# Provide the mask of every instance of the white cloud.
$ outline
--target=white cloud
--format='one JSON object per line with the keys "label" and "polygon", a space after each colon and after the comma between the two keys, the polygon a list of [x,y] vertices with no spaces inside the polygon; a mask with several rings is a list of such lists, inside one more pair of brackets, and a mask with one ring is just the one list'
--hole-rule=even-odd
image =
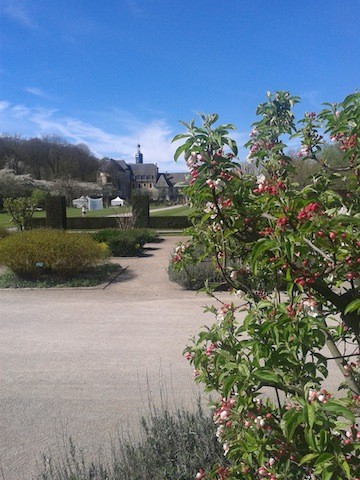
{"label": "white cloud", "polygon": [[30,110],[30,109],[23,105],[16,105],[12,107],[11,108],[11,114],[14,118],[19,119],[26,118],[29,116]]}
{"label": "white cloud", "polygon": [[[166,120],[155,119],[145,123],[124,112],[117,118],[116,129],[121,133],[117,134],[110,133],[105,129],[98,127],[91,123],[76,118],[64,116],[57,110],[52,109],[30,108],[24,105],[13,105],[6,101],[0,102],[0,133],[19,133],[27,137],[51,134],[59,134],[72,143],[85,143],[100,158],[106,156],[131,162],[135,161],[136,146],[140,142],[145,163],[157,163],[161,171],[186,171],[185,164],[180,161],[176,164],[173,159],[176,145],[171,143],[174,133]],[[114,117],[114,112],[109,116]],[[112,122],[110,128],[114,128]]]}
{"label": "white cloud", "polygon": [[54,99],[40,88],[36,87],[28,87],[24,90],[27,92],[35,96],[39,97],[43,99],[49,100],[53,100]]}
{"label": "white cloud", "polygon": [[1,11],[7,16],[13,20],[17,23],[21,24],[22,26],[33,29],[37,27],[31,16],[26,5],[26,2],[19,0],[4,0],[1,7]]}
{"label": "white cloud", "polygon": [[10,107],[10,103],[6,101],[0,101],[0,111],[8,109]]}

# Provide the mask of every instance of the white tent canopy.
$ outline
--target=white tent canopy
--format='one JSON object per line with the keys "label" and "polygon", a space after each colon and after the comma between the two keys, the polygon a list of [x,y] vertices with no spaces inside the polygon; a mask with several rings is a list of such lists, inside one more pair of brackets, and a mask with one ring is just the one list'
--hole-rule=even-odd
{"label": "white tent canopy", "polygon": [[94,198],[87,197],[88,203],[88,208],[90,211],[101,210],[103,209],[103,200],[102,198],[98,198],[92,199]]}
{"label": "white tent canopy", "polygon": [[103,202],[102,198],[91,198],[87,196],[81,196],[81,197],[72,201],[74,207],[80,208],[85,207],[89,210],[99,210],[103,209]]}
{"label": "white tent canopy", "polygon": [[111,201],[111,206],[124,206],[125,200],[120,198],[118,195],[117,197],[112,200]]}
{"label": "white tent canopy", "polygon": [[81,208],[84,206],[87,208],[88,208],[88,202],[87,197],[85,197],[84,195],[78,198],[73,200],[72,202],[74,207]]}

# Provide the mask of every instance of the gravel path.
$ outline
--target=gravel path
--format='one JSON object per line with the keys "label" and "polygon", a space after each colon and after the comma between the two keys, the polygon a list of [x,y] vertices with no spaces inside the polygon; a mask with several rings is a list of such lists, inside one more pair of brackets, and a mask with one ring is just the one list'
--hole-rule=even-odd
{"label": "gravel path", "polygon": [[[116,437],[118,429],[137,430],[140,416],[147,413],[149,389],[153,403],[160,405],[161,392],[166,394],[171,405],[190,407],[195,404],[200,392],[193,380],[192,370],[182,356],[182,352],[189,339],[197,333],[203,324],[213,320],[212,315],[204,313],[204,305],[210,302],[209,298],[195,292],[183,291],[178,285],[168,281],[167,270],[170,254],[180,237],[168,237],[161,243],[151,245],[146,256],[139,258],[123,258],[118,261],[127,271],[106,288],[84,289],[64,289],[0,290],[0,479],[5,480],[28,480],[36,470],[36,463],[49,448],[53,450],[69,436],[91,457],[95,456],[101,445],[105,454],[109,451],[110,439]],[[333,361],[330,367],[332,384],[339,384],[342,379]]]}
{"label": "gravel path", "polygon": [[199,392],[192,378],[192,370],[181,355],[186,343],[211,316],[203,313],[203,305],[209,301],[205,296],[183,290],[176,284],[169,282],[166,271],[171,252],[180,238],[168,237],[162,243],[152,244],[145,257],[139,258],[123,258],[118,261],[127,271],[106,288],[86,289],[68,289],[0,290],[0,381],[0,478],[2,473],[5,480],[30,479],[42,454],[49,448],[54,449],[66,437],[71,436],[77,445],[85,449],[90,455],[98,451],[100,445],[107,446],[119,427],[137,428],[140,415],[146,413],[149,387],[153,401],[159,404],[161,389],[176,405],[194,405]]}

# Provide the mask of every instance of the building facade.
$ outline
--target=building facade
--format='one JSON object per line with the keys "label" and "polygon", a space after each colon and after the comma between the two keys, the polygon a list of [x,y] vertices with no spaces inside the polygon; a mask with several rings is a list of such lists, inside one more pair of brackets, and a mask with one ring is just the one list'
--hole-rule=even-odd
{"label": "building facade", "polygon": [[132,195],[139,192],[148,193],[153,200],[158,201],[178,201],[181,196],[181,190],[187,183],[187,173],[160,173],[157,164],[143,162],[143,155],[138,144],[135,156],[135,163],[127,163],[123,160],[108,159],[99,172],[99,180],[103,186],[108,185],[112,185],[116,190],[118,195],[127,201],[131,200]]}

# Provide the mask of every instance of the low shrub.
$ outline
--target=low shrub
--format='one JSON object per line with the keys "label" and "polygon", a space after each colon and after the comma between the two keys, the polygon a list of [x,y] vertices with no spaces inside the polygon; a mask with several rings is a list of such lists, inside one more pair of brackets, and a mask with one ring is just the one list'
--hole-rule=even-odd
{"label": "low shrub", "polygon": [[46,229],[17,232],[0,241],[0,263],[6,266],[22,278],[36,278],[44,274],[44,273],[58,275],[62,277],[72,277],[89,268],[98,264],[108,257],[109,253],[107,246],[96,242],[88,234],[73,234],[60,230]]}
{"label": "low shrub", "polygon": [[208,259],[196,264],[189,264],[181,270],[175,268],[174,264],[171,260],[168,267],[168,275],[170,280],[180,285],[187,290],[198,290],[205,287],[206,283],[210,283],[221,284],[223,280],[221,274],[216,269],[213,263],[210,259]]}
{"label": "low shrub", "polygon": [[42,474],[37,476],[37,480],[71,480],[75,479],[90,480],[162,480],[166,479],[187,480],[194,480],[200,468],[208,468],[213,462],[225,464],[222,445],[216,439],[214,425],[209,415],[203,411],[200,404],[195,412],[188,412],[182,409],[172,413],[165,409],[159,411],[153,410],[149,418],[143,418],[141,424],[140,440],[135,442],[130,438],[119,435],[118,444],[114,445],[112,459],[107,461],[98,456],[90,462],[86,461],[83,454],[70,440],[67,451],[63,451],[59,458],[53,459],[48,455],[44,455],[44,466]]}
{"label": "low shrub", "polygon": [[140,253],[143,246],[147,243],[151,243],[160,240],[157,232],[147,229],[128,229],[122,230],[114,228],[108,228],[95,233],[91,236],[98,242],[105,242],[108,246],[112,256],[127,256],[136,255]]}
{"label": "low shrub", "polygon": [[160,240],[159,234],[155,231],[150,229],[142,228],[144,229],[138,228],[140,229],[134,229],[134,232],[139,241],[143,246],[147,243],[152,243],[159,242]]}

